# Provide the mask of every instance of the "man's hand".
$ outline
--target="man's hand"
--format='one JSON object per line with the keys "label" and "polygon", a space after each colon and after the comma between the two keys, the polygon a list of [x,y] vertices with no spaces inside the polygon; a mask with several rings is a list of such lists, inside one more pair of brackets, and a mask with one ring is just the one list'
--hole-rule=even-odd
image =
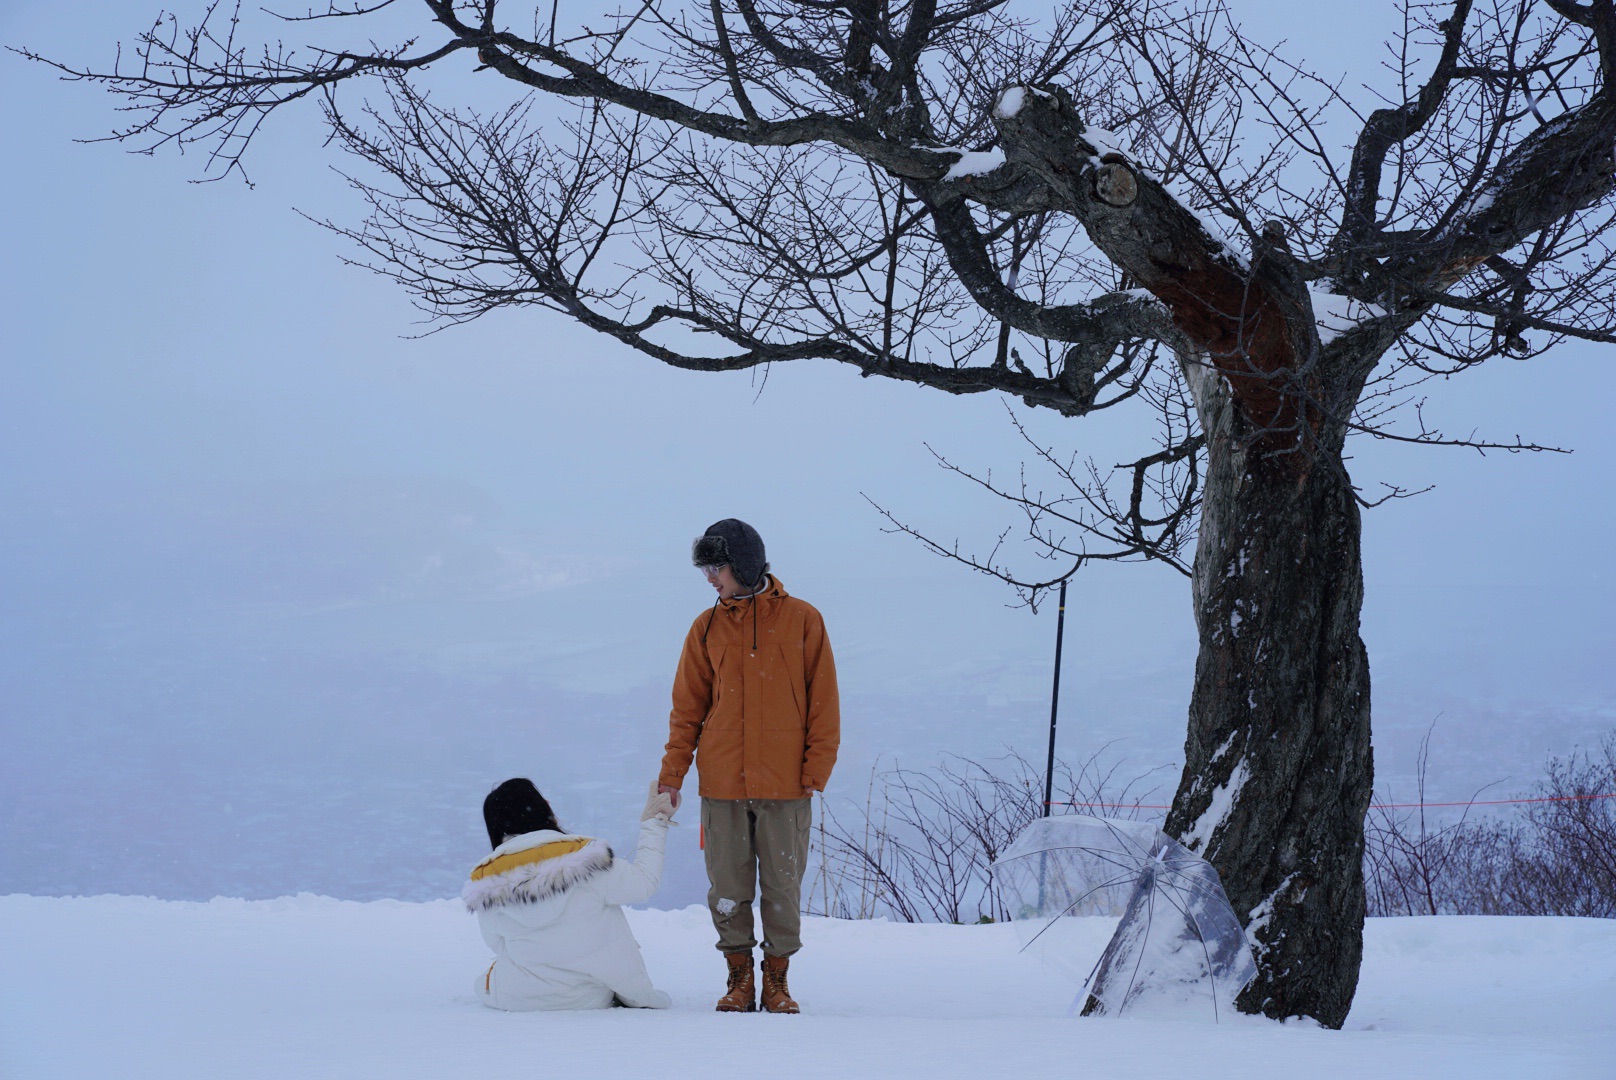
{"label": "man's hand", "polygon": [[669,794],[672,798],[672,805],[675,810],[680,806],[681,798],[680,789],[667,785],[658,785],[657,789],[658,793]]}

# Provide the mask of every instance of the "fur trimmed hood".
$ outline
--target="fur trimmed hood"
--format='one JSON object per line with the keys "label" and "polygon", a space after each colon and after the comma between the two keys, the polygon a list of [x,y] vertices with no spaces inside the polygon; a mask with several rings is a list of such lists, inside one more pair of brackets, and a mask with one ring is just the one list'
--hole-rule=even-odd
{"label": "fur trimmed hood", "polygon": [[543,830],[509,838],[475,867],[462,891],[462,898],[471,912],[509,904],[530,904],[562,893],[610,869],[614,857],[610,846],[597,839]]}

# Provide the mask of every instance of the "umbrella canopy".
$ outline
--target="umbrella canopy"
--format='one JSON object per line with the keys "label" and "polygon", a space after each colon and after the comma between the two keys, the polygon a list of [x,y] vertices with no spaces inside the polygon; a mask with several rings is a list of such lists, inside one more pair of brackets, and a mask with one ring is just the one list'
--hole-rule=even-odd
{"label": "umbrella canopy", "polygon": [[[1233,1007],[1235,997],[1257,973],[1250,945],[1212,866],[1149,823],[1066,814],[1034,821],[993,864],[993,876],[1021,933],[1024,948],[1081,982],[1087,991],[1083,1015],[1153,1014],[1210,1008],[1213,1018]],[[1117,926],[1096,963],[1091,961],[1096,941],[1092,917],[1117,917]]]}

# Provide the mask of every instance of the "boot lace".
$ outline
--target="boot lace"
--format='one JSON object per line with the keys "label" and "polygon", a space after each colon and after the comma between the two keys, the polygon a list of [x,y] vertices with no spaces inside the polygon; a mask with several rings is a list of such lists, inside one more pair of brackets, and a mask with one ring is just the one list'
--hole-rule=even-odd
{"label": "boot lace", "polygon": [[783,997],[790,997],[787,982],[787,972],[782,969],[775,969],[765,966],[763,970],[764,993],[769,994],[778,994]]}

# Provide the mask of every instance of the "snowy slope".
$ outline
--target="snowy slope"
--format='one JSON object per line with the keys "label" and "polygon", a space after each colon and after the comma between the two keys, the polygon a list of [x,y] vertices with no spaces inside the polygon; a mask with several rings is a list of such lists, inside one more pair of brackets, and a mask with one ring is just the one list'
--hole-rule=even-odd
{"label": "snowy slope", "polygon": [[[1018,953],[1011,927],[918,926],[809,919],[793,979],[803,1017],[720,1016],[708,1011],[722,972],[703,910],[631,912],[653,976],[676,1000],[670,1013],[614,1010],[588,1014],[501,1014],[479,1006],[470,991],[485,954],[472,920],[457,903],[351,902],[307,895],[272,901],[167,902],[134,897],[50,898],[15,895],[0,899],[0,1076],[8,1080],[278,1077],[413,1078],[692,1077],[1131,1077],[1482,1078],[1610,1078],[1616,1068],[1616,922],[1561,919],[1448,918],[1371,920],[1363,982],[1348,1028],[1340,1033],[1240,1018],[1222,1023],[1068,1019],[1071,985]],[[1099,951],[1109,927],[1096,919],[1093,946]]]}

